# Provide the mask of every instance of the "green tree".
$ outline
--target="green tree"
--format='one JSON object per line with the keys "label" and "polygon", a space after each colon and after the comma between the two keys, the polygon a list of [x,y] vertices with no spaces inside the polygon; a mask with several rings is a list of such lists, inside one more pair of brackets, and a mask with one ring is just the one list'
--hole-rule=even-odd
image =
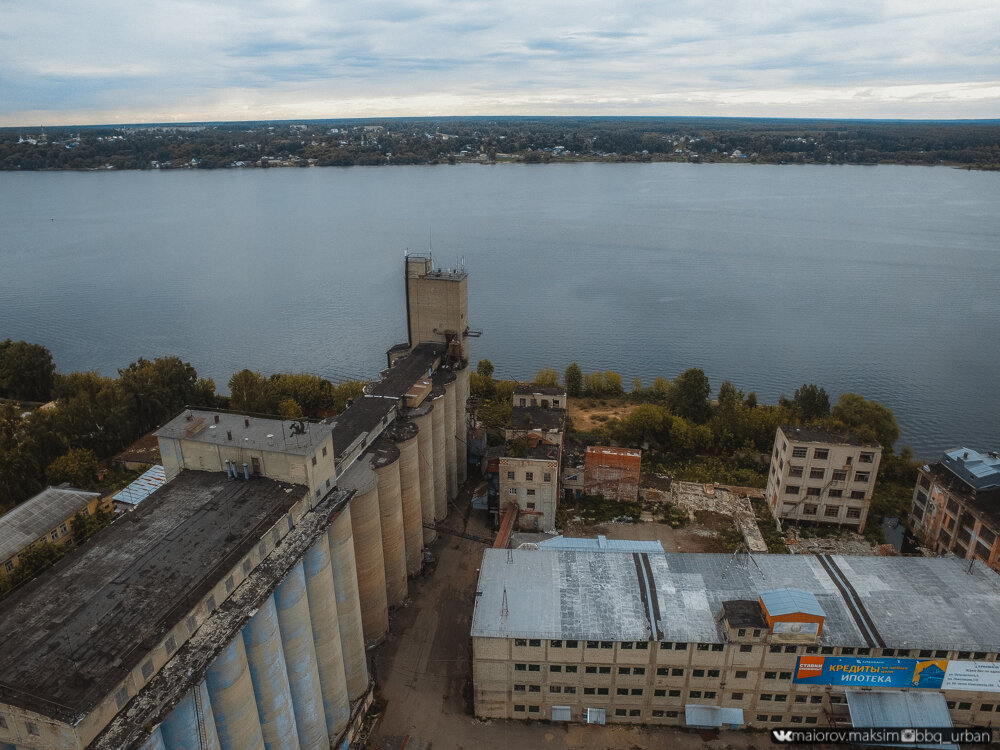
{"label": "green tree", "polygon": [[341,413],[346,407],[348,402],[363,395],[364,391],[364,382],[357,380],[349,380],[341,383],[334,387],[333,400],[330,410],[337,414]]}
{"label": "green tree", "polygon": [[278,413],[281,413],[281,403],[287,400],[294,401],[299,408],[299,416],[317,417],[320,411],[332,409],[335,399],[335,388],[331,382],[315,375],[278,373],[269,377],[269,387],[270,399],[277,404]]}
{"label": "green tree", "polygon": [[654,379],[650,388],[651,396],[651,400],[664,405],[669,404],[669,397],[671,385],[669,380],[661,376],[659,376]]}
{"label": "green tree", "polygon": [[700,368],[690,368],[679,375],[671,386],[669,394],[669,404],[672,411],[679,416],[696,423],[705,423],[711,415],[709,400],[711,390],[708,378]]}
{"label": "green tree", "polygon": [[604,379],[606,391],[608,395],[620,395],[624,393],[622,376],[616,372],[608,370],[604,372]]}
{"label": "green tree", "polygon": [[613,435],[616,441],[625,446],[632,447],[641,447],[647,444],[651,446],[661,446],[669,444],[671,432],[672,418],[666,408],[653,404],[641,404],[616,423],[613,428]]}
{"label": "green tree", "polygon": [[276,404],[274,399],[270,382],[258,373],[245,368],[232,376],[228,384],[231,394],[230,405],[233,410],[260,413],[274,413],[276,409]]}
{"label": "green tree", "polygon": [[200,392],[195,368],[176,356],[155,358],[152,362],[142,358],[119,371],[118,387],[122,396],[130,406],[136,421],[139,434],[147,432],[191,403]]}
{"label": "green tree", "polygon": [[805,384],[796,390],[793,398],[789,400],[783,396],[779,398],[779,404],[788,408],[803,422],[814,422],[826,418],[830,413],[830,403],[828,394],[824,389],[813,384]]}
{"label": "green tree", "polygon": [[477,364],[476,373],[485,378],[492,378],[494,373],[494,366],[490,360],[485,358],[480,360]]}
{"label": "green tree", "polygon": [[574,362],[567,366],[564,375],[564,380],[568,396],[575,397],[580,397],[583,387],[583,374],[581,369],[578,364]]}
{"label": "green tree", "polygon": [[896,441],[899,437],[900,431],[893,414],[888,408],[877,402],[868,400],[859,394],[844,393],[830,412],[834,422],[834,426],[843,425],[863,438],[876,440],[885,450],[891,452]]}
{"label": "green tree", "polygon": [[90,489],[94,487],[98,468],[98,459],[92,450],[80,448],[74,448],[54,461],[46,468],[46,475],[48,482],[52,485],[67,483],[74,488],[85,489]]}
{"label": "green tree", "polygon": [[536,385],[547,387],[559,386],[559,378],[558,373],[554,368],[544,367],[536,373],[533,383]]}
{"label": "green tree", "polygon": [[48,401],[54,385],[55,368],[50,351],[41,345],[7,339],[0,343],[0,397],[4,397],[29,401]]}
{"label": "green tree", "polygon": [[302,407],[292,398],[285,398],[278,403],[278,413],[282,420],[290,420],[302,418],[304,415]]}

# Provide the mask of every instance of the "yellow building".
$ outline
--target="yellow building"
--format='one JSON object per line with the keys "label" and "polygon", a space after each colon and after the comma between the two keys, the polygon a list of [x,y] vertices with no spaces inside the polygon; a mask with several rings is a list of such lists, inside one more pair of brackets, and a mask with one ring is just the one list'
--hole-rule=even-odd
{"label": "yellow building", "polygon": [[71,519],[79,511],[86,516],[96,513],[100,505],[106,512],[111,510],[110,499],[101,499],[100,493],[60,487],[49,487],[44,491],[22,503],[0,518],[0,563],[4,572],[11,572],[17,564],[19,554],[27,547],[37,542],[48,541],[57,544],[66,544],[72,541]]}

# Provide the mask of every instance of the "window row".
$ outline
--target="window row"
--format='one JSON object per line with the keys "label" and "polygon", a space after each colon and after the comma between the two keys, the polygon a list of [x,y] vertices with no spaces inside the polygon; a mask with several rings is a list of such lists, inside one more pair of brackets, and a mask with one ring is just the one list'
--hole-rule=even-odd
{"label": "window row", "polygon": [[[550,472],[542,472],[542,482],[549,483],[552,481],[552,476]],[[524,481],[529,481],[527,482],[535,481],[534,476],[534,472],[526,471],[524,474]],[[516,471],[506,471],[507,480],[516,480]]]}
{"label": "window row", "polygon": [[[790,484],[785,486],[785,495],[800,495],[802,489],[800,485],[792,485]],[[818,487],[807,487],[805,494],[808,497],[820,497],[822,494],[822,488]],[[843,490],[834,488],[827,491],[827,496],[831,498],[844,498]],[[865,499],[865,492],[860,490],[852,490],[848,496],[851,499]]]}

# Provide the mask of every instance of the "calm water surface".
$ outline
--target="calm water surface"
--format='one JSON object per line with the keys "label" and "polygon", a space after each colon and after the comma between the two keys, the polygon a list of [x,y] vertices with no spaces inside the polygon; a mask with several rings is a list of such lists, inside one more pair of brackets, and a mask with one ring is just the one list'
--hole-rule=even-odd
{"label": "calm water surface", "polygon": [[406,337],[401,261],[405,250],[432,251],[442,267],[465,262],[470,274],[470,320],[484,335],[473,343],[473,360],[488,356],[504,377],[528,378],[541,366],[618,370],[628,384],[696,366],[705,369],[715,389],[724,378],[770,402],[808,381],[823,385],[833,396],[855,390],[892,408],[908,441],[925,457],[959,444],[982,449],[1000,447],[1000,175],[943,168],[577,164],[177,172],[0,173],[0,337],[31,340],[51,348],[60,371],[95,369],[109,375],[140,356],[180,355],[223,389],[238,369],[314,372],[335,379],[373,376],[384,364],[384,349]]}

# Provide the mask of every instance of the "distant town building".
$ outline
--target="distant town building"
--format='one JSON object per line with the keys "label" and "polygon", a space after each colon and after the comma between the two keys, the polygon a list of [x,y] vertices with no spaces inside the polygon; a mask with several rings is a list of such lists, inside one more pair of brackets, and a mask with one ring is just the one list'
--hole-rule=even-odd
{"label": "distant town building", "polygon": [[662,553],[610,547],[604,549],[486,549],[481,565],[472,623],[474,713],[482,718],[717,727],[871,726],[871,715],[899,717],[880,723],[907,726],[985,725],[996,721],[1000,692],[997,665],[1000,576],[983,565],[942,558],[764,555],[746,562],[725,554]]}
{"label": "distant town building", "polygon": [[939,554],[953,553],[962,558],[978,558],[996,570],[1000,570],[1000,460],[996,451],[984,454],[968,448],[957,448],[944,453],[940,461],[919,468],[910,517],[911,528],[924,544]]}
{"label": "distant town building", "polygon": [[599,446],[590,446],[586,448],[584,475],[585,493],[589,495],[600,495],[607,499],[612,499],[624,502],[636,502],[638,498],[642,450]]}
{"label": "distant town building", "polygon": [[19,554],[26,548],[34,543],[47,541],[56,544],[64,545],[72,541],[71,519],[80,511],[85,517],[96,513],[99,506],[106,511],[111,509],[109,500],[102,503],[100,493],[64,487],[50,487],[20,504],[0,518],[0,565],[5,572],[11,572],[17,564]]}
{"label": "distant town building", "polygon": [[840,434],[832,433],[819,426],[799,426],[783,425],[777,429],[765,496],[775,517],[783,521],[829,524],[864,531],[882,451],[879,443],[866,441],[851,433]]}

